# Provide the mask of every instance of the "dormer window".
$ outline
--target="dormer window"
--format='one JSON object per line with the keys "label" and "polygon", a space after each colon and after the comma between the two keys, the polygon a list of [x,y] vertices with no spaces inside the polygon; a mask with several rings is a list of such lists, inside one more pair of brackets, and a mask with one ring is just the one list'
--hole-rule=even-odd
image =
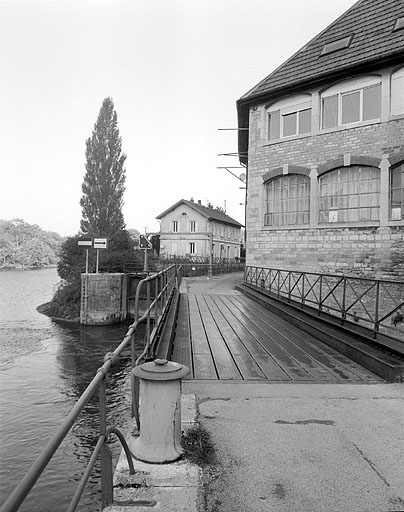
{"label": "dormer window", "polygon": [[311,96],[307,95],[301,95],[281,100],[269,106],[268,111],[268,140],[273,140],[300,135],[309,134],[311,131]]}
{"label": "dormer window", "polygon": [[329,42],[331,43],[326,43],[323,48],[320,55],[326,55],[335,52],[339,50],[344,49],[349,47],[353,37],[353,33],[352,35],[345,37],[335,41]]}
{"label": "dormer window", "polygon": [[397,19],[394,26],[393,31],[393,32],[399,30],[404,29],[404,16],[398,18]]}
{"label": "dormer window", "polygon": [[323,92],[321,96],[322,100],[322,129],[327,129],[368,121],[379,120],[381,115],[381,78],[364,78],[347,81],[336,85]]}

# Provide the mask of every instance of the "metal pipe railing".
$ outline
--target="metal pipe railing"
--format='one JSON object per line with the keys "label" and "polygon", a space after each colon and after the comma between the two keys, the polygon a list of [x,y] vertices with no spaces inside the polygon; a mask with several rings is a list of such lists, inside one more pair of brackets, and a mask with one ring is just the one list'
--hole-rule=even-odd
{"label": "metal pipe railing", "polygon": [[[168,306],[168,301],[175,288],[179,286],[181,278],[181,269],[172,266],[156,274],[150,276],[140,281],[136,292],[135,309],[135,321],[130,326],[123,340],[114,351],[106,354],[102,365],[59,428],[2,506],[0,512],[16,512],[24,501],[47,466],[63,441],[90,400],[98,391],[100,396],[99,404],[100,416],[100,431],[98,440],[89,461],[68,508],[68,512],[74,512],[76,509],[96,461],[101,453],[101,471],[102,505],[104,507],[112,502],[113,497],[112,478],[112,455],[106,443],[111,433],[116,434],[124,449],[127,456],[130,474],[134,474],[134,468],[129,449],[121,432],[113,426],[107,426],[106,409],[106,381],[109,371],[118,361],[120,355],[127,346],[131,345],[132,368],[136,365],[135,342],[135,333],[140,323],[147,320],[149,328],[147,344],[151,345],[150,316],[152,311],[156,311],[155,321],[160,322],[163,313]],[[143,315],[139,316],[140,291],[145,282],[148,288],[146,309]],[[152,302],[150,295],[150,284],[155,280],[161,280],[165,283],[160,292],[155,294],[155,298]],[[132,398],[135,393],[132,389]],[[159,309],[155,309],[157,304]]]}
{"label": "metal pipe railing", "polygon": [[246,266],[244,274],[244,282],[288,302],[294,301],[302,307],[309,307],[317,311],[318,315],[326,313],[334,316],[340,319],[341,323],[350,322],[370,330],[375,338],[382,328],[384,334],[404,342],[404,331],[397,334],[396,322],[402,322],[404,307],[404,281],[381,280],[335,274],[325,274],[250,266]]}

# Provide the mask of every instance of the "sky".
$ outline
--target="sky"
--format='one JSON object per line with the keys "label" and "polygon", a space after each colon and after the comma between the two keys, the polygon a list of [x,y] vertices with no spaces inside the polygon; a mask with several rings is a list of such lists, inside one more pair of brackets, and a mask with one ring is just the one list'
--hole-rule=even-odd
{"label": "sky", "polygon": [[[80,229],[82,184],[85,172],[85,140],[90,137],[104,98],[111,97],[115,105],[123,150],[126,154],[126,187],[123,210],[126,226],[147,233],[160,231],[157,216],[181,199],[193,199],[225,208],[228,215],[244,225],[244,197],[243,182],[219,166],[239,167],[238,157],[219,156],[237,151],[237,122],[236,101],[354,4],[353,0],[180,0],[0,0],[0,147],[0,219],[21,218],[46,230],[69,236],[77,234]],[[231,169],[238,177],[244,169]]]}

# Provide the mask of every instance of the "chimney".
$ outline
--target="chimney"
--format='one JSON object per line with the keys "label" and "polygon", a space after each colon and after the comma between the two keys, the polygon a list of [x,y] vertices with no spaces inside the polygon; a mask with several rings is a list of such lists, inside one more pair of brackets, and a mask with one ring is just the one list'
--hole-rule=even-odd
{"label": "chimney", "polygon": [[198,205],[201,205],[201,200],[198,200]]}
{"label": "chimney", "polygon": [[191,197],[190,202],[194,203],[194,201],[193,197]]}

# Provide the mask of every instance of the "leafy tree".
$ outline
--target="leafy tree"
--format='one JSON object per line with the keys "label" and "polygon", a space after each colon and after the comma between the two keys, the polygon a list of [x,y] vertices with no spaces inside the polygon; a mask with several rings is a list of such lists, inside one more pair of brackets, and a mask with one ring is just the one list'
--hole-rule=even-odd
{"label": "leafy tree", "polygon": [[80,201],[82,209],[81,231],[86,234],[104,236],[110,236],[125,229],[125,225],[122,212],[123,200],[123,194],[125,190],[125,171],[124,164],[127,156],[122,152],[122,143],[118,128],[117,117],[112,98],[105,98],[103,102],[91,137],[86,140],[86,172],[82,186],[83,195]]}
{"label": "leafy tree", "polygon": [[20,219],[13,219],[9,221],[0,220],[0,267],[5,268],[9,267],[38,268],[57,263],[57,253],[62,240],[60,235],[43,231],[39,226],[29,224]]}

